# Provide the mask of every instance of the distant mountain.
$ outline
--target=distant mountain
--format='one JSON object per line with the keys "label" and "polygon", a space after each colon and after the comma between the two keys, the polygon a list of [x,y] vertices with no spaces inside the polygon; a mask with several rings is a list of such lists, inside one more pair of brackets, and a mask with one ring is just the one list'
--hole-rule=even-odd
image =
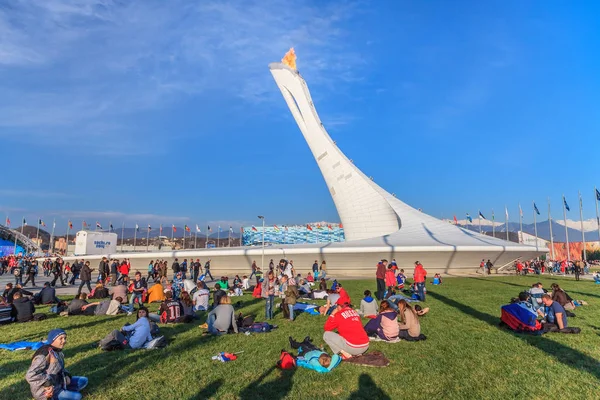
{"label": "distant mountain", "polygon": [[[553,220],[552,223],[552,228],[553,240],[557,242],[566,242],[565,226]],[[550,225],[548,220],[537,223],[537,233],[538,237],[548,241],[550,241]],[[568,228],[569,242],[578,242],[582,241],[582,234],[580,230],[571,228]],[[585,232],[585,241],[599,241],[598,230]],[[523,224],[523,232],[533,235],[535,234],[535,227],[533,223],[531,224]],[[515,222],[508,222],[508,228],[509,232],[518,232],[520,229],[519,223]],[[469,224],[466,228],[475,231],[479,231],[478,221],[474,219],[473,224]],[[495,227],[496,233],[501,232],[506,232],[506,228],[504,224]],[[482,232],[492,232],[492,226],[484,226],[482,223]],[[572,225],[567,220],[567,226]]]}

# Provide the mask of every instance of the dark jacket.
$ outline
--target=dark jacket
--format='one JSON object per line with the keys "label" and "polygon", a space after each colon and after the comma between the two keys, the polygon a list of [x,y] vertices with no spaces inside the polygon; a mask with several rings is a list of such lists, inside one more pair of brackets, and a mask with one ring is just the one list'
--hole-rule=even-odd
{"label": "dark jacket", "polygon": [[80,280],[83,281],[91,281],[92,277],[92,270],[89,266],[84,264],[80,272]]}
{"label": "dark jacket", "polygon": [[101,273],[105,279],[107,277],[110,271],[109,270],[109,266],[107,261],[103,260],[101,260],[99,264],[99,273]]}
{"label": "dark jacket", "polygon": [[385,280],[386,268],[383,264],[384,263],[378,263],[376,273],[376,279],[380,279]]}
{"label": "dark jacket", "polygon": [[102,288],[95,289],[94,294],[91,298],[98,299],[108,298],[109,296],[109,291],[106,287],[102,287]]}
{"label": "dark jacket", "polygon": [[172,269],[175,275],[176,274],[180,271],[180,265],[177,261],[175,262],[174,262],[172,266]]}
{"label": "dark jacket", "polygon": [[35,308],[33,303],[30,299],[25,297],[21,297],[13,301],[12,308],[12,316],[15,318],[17,322],[25,322],[33,320],[33,313],[35,312]]}
{"label": "dark jacket", "polygon": [[297,298],[300,296],[298,291],[298,287],[295,285],[288,285],[287,289],[285,291],[285,303],[288,304],[295,305],[296,303]]}
{"label": "dark jacket", "polygon": [[56,294],[55,288],[47,286],[49,287],[45,287],[38,293],[37,298],[39,299],[39,303],[42,304],[48,304],[57,303]]}

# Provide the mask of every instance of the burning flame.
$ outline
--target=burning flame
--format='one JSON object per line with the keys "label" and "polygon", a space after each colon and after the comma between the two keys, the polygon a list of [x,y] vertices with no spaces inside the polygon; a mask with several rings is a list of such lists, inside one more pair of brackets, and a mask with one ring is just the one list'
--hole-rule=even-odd
{"label": "burning flame", "polygon": [[295,70],[297,70],[296,63],[296,55],[294,49],[295,48],[290,48],[290,49],[285,55],[282,60],[282,63]]}

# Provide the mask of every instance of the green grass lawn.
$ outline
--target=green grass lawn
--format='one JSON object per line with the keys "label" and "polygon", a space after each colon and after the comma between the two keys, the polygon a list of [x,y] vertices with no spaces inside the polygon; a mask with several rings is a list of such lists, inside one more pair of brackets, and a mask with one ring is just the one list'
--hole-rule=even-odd
{"label": "green grass lawn", "polygon": [[[0,326],[1,341],[39,340],[52,328],[65,328],[69,335],[65,352],[68,368],[73,374],[87,376],[91,382],[84,392],[87,399],[303,399],[348,398],[352,399],[421,398],[472,399],[551,399],[565,397],[572,399],[597,399],[600,386],[600,315],[600,287],[591,282],[549,277],[508,277],[476,278],[446,278],[442,287],[429,286],[427,304],[432,311],[421,319],[422,331],[429,339],[423,342],[389,344],[373,341],[370,348],[383,351],[392,362],[388,368],[368,368],[343,363],[330,374],[321,374],[305,369],[281,371],[274,368],[282,348],[288,348],[288,335],[300,340],[308,334],[321,344],[325,317],[301,314],[295,322],[286,321],[277,313],[274,322],[280,327],[272,333],[215,337],[202,336],[198,326],[205,320],[174,326],[161,326],[161,331],[171,342],[166,349],[106,352],[97,349],[97,342],[110,331],[135,320],[135,316],[71,317],[52,316],[46,321]],[[549,334],[542,336],[518,335],[498,327],[501,305],[539,279],[548,287],[556,281],[575,298],[589,301],[589,306],[576,309],[577,317],[569,320],[569,325],[583,328],[580,335]],[[0,361],[0,399],[18,400],[31,398],[24,376],[32,356],[32,351],[3,352]],[[373,280],[343,282],[355,304],[359,304],[363,290],[376,288]],[[264,302],[245,295],[243,312],[256,314],[261,321],[264,316]],[[210,360],[219,351],[243,352],[236,361],[225,363]]]}

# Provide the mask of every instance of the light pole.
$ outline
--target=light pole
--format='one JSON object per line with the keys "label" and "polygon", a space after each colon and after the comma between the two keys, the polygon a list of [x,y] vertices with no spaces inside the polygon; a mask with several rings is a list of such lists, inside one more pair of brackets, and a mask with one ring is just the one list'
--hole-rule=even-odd
{"label": "light pole", "polygon": [[259,215],[258,218],[262,220],[262,249],[261,266],[261,270],[264,271],[264,259],[265,241],[264,243],[265,235],[265,217],[261,215]]}

